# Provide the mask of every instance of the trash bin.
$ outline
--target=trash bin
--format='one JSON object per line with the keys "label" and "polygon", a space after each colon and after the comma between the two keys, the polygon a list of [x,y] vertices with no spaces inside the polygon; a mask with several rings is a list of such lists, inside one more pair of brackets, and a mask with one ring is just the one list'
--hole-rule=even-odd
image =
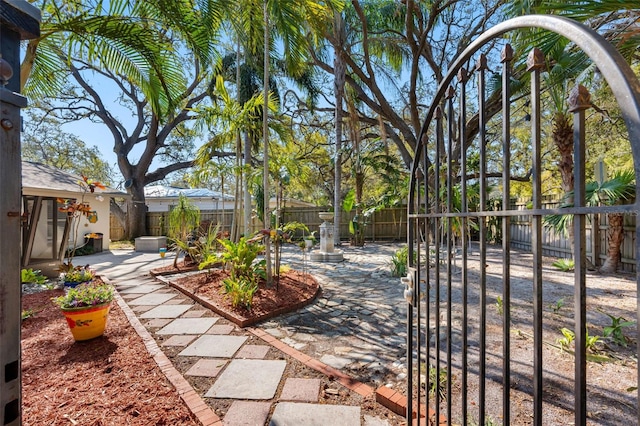
{"label": "trash bin", "polygon": [[103,233],[91,233],[89,234],[85,234],[85,241],[86,245],[93,248],[93,253],[103,252]]}

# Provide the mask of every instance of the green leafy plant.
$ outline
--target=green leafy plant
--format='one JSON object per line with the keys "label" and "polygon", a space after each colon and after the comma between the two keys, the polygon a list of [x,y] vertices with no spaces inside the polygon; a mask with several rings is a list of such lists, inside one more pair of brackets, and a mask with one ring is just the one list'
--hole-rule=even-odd
{"label": "green leafy plant", "polygon": [[550,306],[555,314],[559,313],[560,310],[563,306],[564,308],[564,300],[562,297],[555,302],[555,304],[550,305]]}
{"label": "green leafy plant", "polygon": [[41,272],[41,270],[35,270],[30,268],[28,269],[21,269],[21,283],[31,283],[35,284],[44,285],[47,279]]}
{"label": "green leafy plant", "polygon": [[[408,267],[409,247],[403,247],[392,255],[391,260],[391,271],[392,275],[398,277],[404,277],[407,273]],[[417,253],[414,252],[414,263],[417,262]]]}
{"label": "green leafy plant", "polygon": [[58,198],[57,201],[59,205],[58,210],[67,214],[67,223],[71,228],[73,243],[72,248],[66,251],[65,256],[67,260],[60,265],[59,270],[63,273],[74,269],[72,261],[77,249],[77,242],[80,220],[82,216],[88,217],[94,213],[92,208],[89,203],[85,201],[86,193],[94,193],[96,188],[103,189],[107,188],[101,183],[82,175],[82,180],[77,182],[82,192],[80,199],[70,199]]}
{"label": "green leafy plant", "polygon": [[173,266],[177,268],[177,262],[180,252],[184,252],[188,255],[190,245],[189,238],[193,231],[199,226],[200,220],[200,209],[191,202],[184,194],[180,194],[177,205],[169,212],[169,237],[172,242],[176,244],[177,250]]}
{"label": "green leafy plant", "polygon": [[604,327],[603,332],[603,337],[612,339],[615,343],[621,346],[627,346],[628,342],[628,338],[624,334],[623,327],[631,327],[635,325],[635,322],[630,321],[626,321],[623,317],[616,317],[607,313],[604,313],[612,320],[612,325]]}
{"label": "green leafy plant", "polygon": [[223,247],[223,251],[219,256],[220,261],[222,261],[230,271],[230,275],[235,278],[241,277],[253,280],[256,275],[260,276],[264,273],[259,270],[264,268],[264,263],[258,263],[254,264],[254,262],[260,252],[264,250],[264,246],[260,244],[254,239],[250,240],[243,236],[237,243],[224,239],[218,240]]}
{"label": "green leafy plant", "polygon": [[230,298],[232,305],[234,308],[240,305],[249,310],[251,309],[253,297],[258,288],[257,283],[248,279],[245,277],[231,277],[223,280],[225,293],[226,297]]}
{"label": "green leafy plant", "polygon": [[74,288],[69,288],[64,295],[58,297],[52,298],[53,303],[62,309],[69,309],[101,305],[112,301],[114,297],[114,287],[100,281],[85,284],[81,284]]}
{"label": "green leafy plant", "polygon": [[[563,328],[560,330],[564,337],[556,340],[560,346],[562,350],[569,351],[571,344],[575,339],[575,333],[567,328]],[[597,344],[600,339],[600,336],[590,336],[587,328],[585,336],[585,348],[592,352],[597,352]]]}
{"label": "green leafy plant", "polygon": [[553,262],[552,265],[553,266],[560,270],[564,272],[569,272],[574,270],[575,264],[574,260],[572,259],[566,259],[562,258],[564,259],[559,259]]}
{"label": "green leafy plant", "polygon": [[504,311],[503,300],[501,296],[497,296],[495,305],[496,305],[497,314],[502,315]]}
{"label": "green leafy plant", "polygon": [[91,281],[95,276],[95,271],[91,269],[88,265],[83,266],[79,266],[62,273],[61,276],[61,280],[67,284],[75,284],[87,282]]}
{"label": "green leafy plant", "polygon": [[33,309],[26,309],[21,311],[21,320],[23,321],[31,317],[35,316],[35,312],[36,313]]}
{"label": "green leafy plant", "polygon": [[428,391],[430,396],[434,396],[437,391],[441,400],[447,399],[446,398],[447,372],[447,368],[441,368],[439,372],[439,377],[436,377],[437,371],[435,366],[429,366],[429,387]]}
{"label": "green leafy plant", "polygon": [[560,329],[561,334],[562,333],[564,337],[557,339],[556,341],[560,346],[562,350],[569,351],[570,347],[575,338],[575,336],[574,332],[566,328],[564,328]]}

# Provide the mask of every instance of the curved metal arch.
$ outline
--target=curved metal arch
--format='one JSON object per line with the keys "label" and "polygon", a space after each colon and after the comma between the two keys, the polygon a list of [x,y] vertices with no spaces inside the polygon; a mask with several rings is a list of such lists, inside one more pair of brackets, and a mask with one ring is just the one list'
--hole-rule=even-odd
{"label": "curved metal arch", "polygon": [[[409,214],[415,213],[415,196],[416,174],[425,145],[425,136],[432,121],[435,111],[451,82],[463,65],[483,46],[489,41],[515,29],[524,28],[539,28],[552,31],[569,39],[585,52],[597,52],[593,57],[589,55],[609,85],[620,106],[630,139],[634,159],[640,158],[640,82],[620,53],[603,37],[595,31],[576,21],[563,17],[548,15],[528,15],[514,18],[499,24],[488,30],[470,44],[458,57],[451,66],[436,92],[420,132],[411,171],[408,206]],[[634,160],[634,167],[636,182],[640,182],[640,162]],[[637,199],[640,199],[640,186],[636,190]]]}

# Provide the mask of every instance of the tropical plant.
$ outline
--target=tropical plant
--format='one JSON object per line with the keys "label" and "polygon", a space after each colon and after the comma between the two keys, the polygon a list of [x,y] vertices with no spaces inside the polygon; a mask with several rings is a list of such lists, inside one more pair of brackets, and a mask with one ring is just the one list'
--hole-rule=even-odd
{"label": "tropical plant", "polygon": [[35,284],[44,285],[47,279],[41,272],[41,270],[35,270],[30,268],[28,269],[21,269],[21,283],[31,283]]}
{"label": "tropical plant", "polygon": [[70,309],[95,306],[111,302],[114,298],[114,289],[112,285],[100,281],[78,285],[77,287],[68,289],[64,295],[52,298],[53,303],[62,309]]}
{"label": "tropical plant", "polygon": [[177,205],[169,212],[169,236],[172,242],[176,244],[177,250],[173,266],[177,268],[177,262],[180,252],[188,253],[190,243],[189,238],[199,225],[200,221],[200,209],[187,198],[184,194],[180,194]]}
{"label": "tropical plant", "polygon": [[[398,277],[402,277],[406,276],[408,269],[408,264],[409,250],[407,246],[405,246],[398,250],[392,255],[391,260],[391,270],[392,276]],[[414,252],[414,264],[417,260],[417,254],[418,253]]]}
{"label": "tropical plant", "polygon": [[575,263],[573,259],[569,259],[561,258],[562,259],[558,259],[552,263],[552,267],[553,266],[562,271],[565,272],[573,271],[575,266]]}
{"label": "tropical plant", "polygon": [[[603,182],[591,181],[585,186],[585,201],[588,206],[609,205],[616,205],[632,199],[635,193],[635,175],[633,170],[616,172],[612,178]],[[620,248],[624,238],[623,221],[624,217],[623,213],[608,213],[609,228],[607,232],[608,247],[606,260],[600,269],[603,272],[616,272],[620,260]],[[554,229],[558,232],[564,232],[571,227],[572,215],[550,215],[543,218],[544,224]],[[573,190],[564,196],[560,207],[573,207]]]}
{"label": "tropical plant", "polygon": [[62,272],[70,272],[74,270],[72,262],[78,243],[78,233],[80,225],[80,220],[82,216],[89,217],[93,212],[90,204],[86,200],[87,193],[94,193],[96,188],[105,189],[107,188],[101,183],[82,175],[82,180],[79,180],[77,183],[81,190],[81,195],[80,199],[68,199],[58,198],[57,201],[59,205],[58,211],[67,213],[67,226],[71,231],[71,237],[72,245],[65,253],[67,261],[62,263],[58,269]]}
{"label": "tropical plant", "polygon": [[87,282],[92,281],[95,276],[95,271],[91,269],[88,265],[83,266],[78,266],[68,270],[62,271],[60,279],[64,282],[66,286],[74,286],[83,283]]}
{"label": "tropical plant", "polygon": [[624,327],[631,327],[635,326],[635,322],[630,321],[626,321],[623,317],[616,317],[610,314],[605,313],[611,320],[611,326],[605,326],[603,330],[603,337],[612,339],[616,344],[626,347],[629,339],[624,335]]}
{"label": "tropical plant", "polygon": [[222,261],[229,270],[232,278],[244,278],[254,283],[259,278],[265,278],[264,266],[264,262],[253,263],[259,254],[264,250],[264,246],[258,243],[256,239],[248,239],[244,236],[236,243],[226,239],[220,239],[219,241],[223,248],[223,252],[219,256],[219,260]]}
{"label": "tropical plant", "polygon": [[552,309],[555,314],[559,313],[559,312],[565,304],[563,298],[560,298],[553,304],[551,306]]}
{"label": "tropical plant", "polygon": [[255,282],[244,277],[233,277],[233,276],[223,280],[225,293],[226,297],[230,298],[232,305],[235,309],[239,304],[248,310],[252,309],[251,308],[253,297],[258,288],[258,284]]}

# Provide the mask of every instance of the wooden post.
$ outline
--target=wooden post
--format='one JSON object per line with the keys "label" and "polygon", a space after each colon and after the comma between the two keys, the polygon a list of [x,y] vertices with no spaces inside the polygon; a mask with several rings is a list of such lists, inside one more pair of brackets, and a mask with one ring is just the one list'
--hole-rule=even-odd
{"label": "wooden post", "polygon": [[20,243],[21,239],[21,159],[20,138],[21,124],[20,109],[27,105],[26,98],[18,94],[20,87],[20,40],[39,36],[40,11],[24,0],[0,0],[0,186],[2,193],[0,200],[0,405],[0,424],[4,426],[17,426],[21,424],[21,350],[20,341],[21,313]]}

